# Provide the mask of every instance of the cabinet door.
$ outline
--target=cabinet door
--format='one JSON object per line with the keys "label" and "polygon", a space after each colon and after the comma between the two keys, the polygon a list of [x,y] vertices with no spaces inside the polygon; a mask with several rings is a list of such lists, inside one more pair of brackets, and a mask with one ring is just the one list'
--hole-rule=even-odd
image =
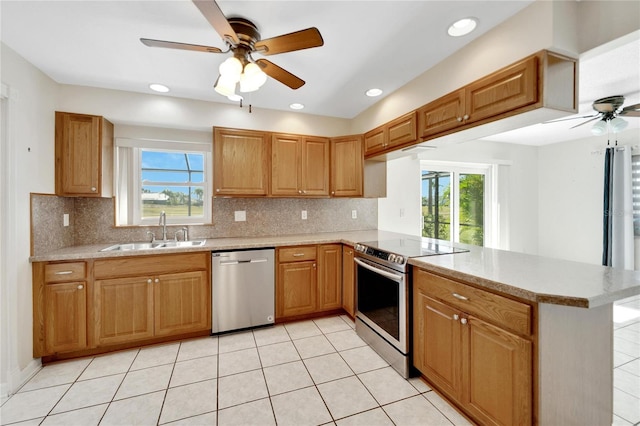
{"label": "cabinet door", "polygon": [[56,195],[75,195],[96,196],[100,195],[101,145],[100,147],[101,118],[97,116],[56,112],[56,135],[55,140],[56,168]]}
{"label": "cabinet door", "polygon": [[301,179],[300,175],[302,167],[300,160],[302,155],[301,151],[302,147],[301,142],[301,137],[288,135],[274,134],[272,138],[271,175],[271,195],[298,196],[301,189],[300,184]]}
{"label": "cabinet door", "polygon": [[214,135],[214,186],[216,195],[250,195],[254,196],[267,195],[269,189],[270,161],[270,145],[267,133],[263,132],[220,128],[215,128]]}
{"label": "cabinet door", "polygon": [[425,295],[419,288],[414,298],[414,366],[443,391],[455,399],[459,399],[461,388],[461,368],[462,364],[461,343],[461,327],[458,319],[461,313]]}
{"label": "cabinet door", "polygon": [[464,356],[468,361],[463,375],[465,382],[464,387],[463,403],[470,412],[484,424],[501,425],[509,424],[528,425],[532,423],[532,351],[531,342],[473,317],[469,317],[468,324],[461,326],[469,329],[467,344],[464,349]]}
{"label": "cabinet door", "polygon": [[436,100],[418,109],[418,132],[421,137],[428,137],[460,126],[464,118],[464,104],[465,100],[464,95],[464,90],[459,90]]}
{"label": "cabinet door", "polygon": [[317,291],[317,269],[315,261],[305,261],[303,262],[281,263],[278,267],[278,275],[276,293],[276,313],[277,319],[298,315],[313,313],[316,309]]}
{"label": "cabinet door", "polygon": [[200,331],[210,329],[211,316],[208,308],[210,299],[207,275],[206,271],[194,271],[181,273],[161,275],[154,279],[154,326],[155,336],[159,336]]}
{"label": "cabinet door", "polygon": [[362,142],[362,137],[358,135],[331,139],[331,195],[338,197],[361,197],[363,194],[363,176],[364,172]]}
{"label": "cabinet door", "polygon": [[342,288],[341,284],[342,272],[342,246],[339,244],[331,244],[329,245],[320,245],[318,248],[318,311],[340,309],[342,305]]}
{"label": "cabinet door", "polygon": [[126,342],[153,337],[153,281],[151,277],[132,277],[94,281],[94,288],[95,337],[98,345],[106,345]]}
{"label": "cabinet door", "polygon": [[354,253],[353,248],[345,245],[343,247],[342,268],[343,266],[342,275],[342,307],[353,319],[355,316],[355,276]]}
{"label": "cabinet door", "polygon": [[412,143],[417,140],[417,133],[416,112],[413,111],[395,119],[387,124],[388,140],[387,149],[394,148],[403,145]]}
{"label": "cabinet door", "polygon": [[322,138],[315,138],[305,137],[302,141],[302,153],[301,188],[303,195],[314,196],[329,196],[330,149],[330,144],[328,139]]}
{"label": "cabinet door", "polygon": [[367,156],[381,152],[386,148],[388,136],[386,130],[384,126],[380,126],[376,128],[371,130],[364,134],[364,155]]}
{"label": "cabinet door", "polygon": [[84,349],[87,341],[86,324],[86,282],[71,282],[67,283],[49,284],[45,285],[45,350],[47,354]]}
{"label": "cabinet door", "polygon": [[488,76],[466,87],[466,109],[468,116],[467,123],[473,122],[492,117],[496,120],[498,115],[509,112],[521,107],[537,102],[538,98],[538,76],[537,57],[534,56]]}

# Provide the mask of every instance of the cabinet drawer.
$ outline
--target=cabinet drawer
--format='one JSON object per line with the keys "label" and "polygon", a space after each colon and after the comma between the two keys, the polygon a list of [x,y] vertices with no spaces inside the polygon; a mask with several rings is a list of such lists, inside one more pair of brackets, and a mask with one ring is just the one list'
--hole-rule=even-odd
{"label": "cabinet drawer", "polygon": [[526,304],[460,283],[417,269],[414,278],[417,286],[427,293],[436,298],[467,313],[498,324],[502,327],[527,335],[531,334],[531,306]]}
{"label": "cabinet drawer", "polygon": [[207,261],[211,255],[210,252],[199,252],[195,253],[173,254],[149,256],[137,256],[95,260],[94,263],[94,279],[100,279],[133,276],[149,275],[153,276],[163,274],[197,270],[206,270],[208,266]]}
{"label": "cabinet drawer", "polygon": [[294,247],[282,248],[278,250],[278,262],[282,263],[285,262],[291,262],[312,260],[316,260],[316,246],[301,246],[299,247]]}
{"label": "cabinet drawer", "polygon": [[81,280],[85,280],[86,268],[86,262],[74,262],[72,263],[64,263],[46,264],[44,270],[44,278],[46,283],[65,282]]}

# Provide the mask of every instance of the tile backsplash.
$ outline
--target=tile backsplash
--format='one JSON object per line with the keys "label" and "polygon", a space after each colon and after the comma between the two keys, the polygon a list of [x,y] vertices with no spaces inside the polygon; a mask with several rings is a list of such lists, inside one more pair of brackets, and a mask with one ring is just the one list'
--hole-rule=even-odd
{"label": "tile backsplash", "polygon": [[[318,199],[284,198],[213,198],[213,225],[188,225],[190,239],[203,238],[243,237],[377,229],[377,208],[378,204],[376,198],[340,198]],[[147,231],[157,232],[158,226],[137,226],[115,227],[114,214],[115,208],[113,199],[93,198],[70,198],[39,194],[31,194],[32,255],[37,255],[68,246],[139,241],[148,240]],[[233,215],[237,211],[246,211],[246,221],[236,222]],[[171,239],[182,226],[168,226],[168,235]],[[63,227],[63,213],[70,215],[69,227]],[[307,210],[307,220],[300,219],[302,210]],[[352,218],[352,210],[357,211],[357,219]]]}

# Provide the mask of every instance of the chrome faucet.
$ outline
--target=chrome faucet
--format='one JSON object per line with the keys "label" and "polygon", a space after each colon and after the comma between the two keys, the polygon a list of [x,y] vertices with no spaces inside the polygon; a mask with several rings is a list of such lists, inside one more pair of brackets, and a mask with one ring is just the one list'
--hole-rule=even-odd
{"label": "chrome faucet", "polygon": [[166,219],[166,214],[163,210],[160,214],[159,221],[159,225],[162,226],[162,241],[167,241]]}
{"label": "chrome faucet", "polygon": [[175,232],[174,236],[174,240],[177,241],[178,241],[178,234],[182,233],[183,235],[183,241],[187,241],[189,240],[188,233],[188,228],[184,227],[181,228],[181,229]]}

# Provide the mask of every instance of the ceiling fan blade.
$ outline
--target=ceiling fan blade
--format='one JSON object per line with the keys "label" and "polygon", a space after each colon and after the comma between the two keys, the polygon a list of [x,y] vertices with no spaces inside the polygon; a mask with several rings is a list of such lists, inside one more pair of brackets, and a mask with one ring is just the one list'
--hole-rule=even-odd
{"label": "ceiling fan blade", "polygon": [[558,122],[567,121],[578,119],[588,118],[599,117],[600,115],[601,114],[597,114],[595,115],[589,115],[585,116],[573,117],[561,118],[542,122],[542,124],[546,124]]}
{"label": "ceiling fan blade", "polygon": [[284,84],[292,89],[297,89],[301,87],[305,84],[305,81],[301,79],[289,72],[280,67],[265,59],[260,59],[256,61],[256,62],[265,73],[269,76],[275,79]]}
{"label": "ceiling fan blade", "polygon": [[196,6],[215,30],[220,35],[223,40],[231,42],[231,44],[235,45],[239,43],[239,39],[236,33],[231,26],[218,5],[214,0],[192,0]]}
{"label": "ceiling fan blade", "polygon": [[623,115],[636,117],[640,117],[640,102],[639,104],[631,105],[624,108],[621,111],[618,115]]}
{"label": "ceiling fan blade", "polygon": [[222,50],[216,47],[191,44],[151,39],[141,38],[140,41],[145,45],[149,47],[153,47],[170,48],[174,49],[195,51],[211,53],[222,53]]}
{"label": "ceiling fan blade", "polygon": [[270,55],[294,51],[321,46],[325,43],[318,29],[314,27],[307,29],[259,41],[255,43],[255,49],[264,55]]}
{"label": "ceiling fan blade", "polygon": [[571,129],[579,127],[584,125],[590,122],[597,120],[599,120],[601,118],[599,115],[589,120],[583,122],[570,128]]}

